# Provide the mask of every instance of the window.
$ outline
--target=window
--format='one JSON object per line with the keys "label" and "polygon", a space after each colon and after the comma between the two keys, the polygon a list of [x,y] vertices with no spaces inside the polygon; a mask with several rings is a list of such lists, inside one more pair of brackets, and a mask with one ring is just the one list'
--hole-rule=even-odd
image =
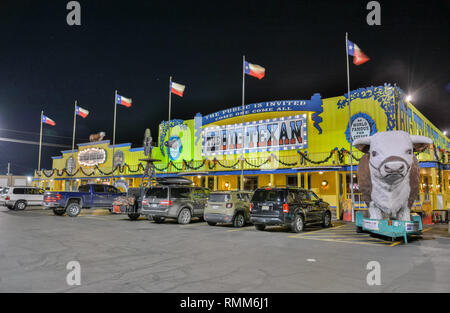
{"label": "window", "polygon": [[157,188],[152,188],[148,189],[147,194],[146,192],[146,197],[149,197],[163,199],[167,199],[168,195],[168,190],[167,188],[159,187],[155,187]]}
{"label": "window", "polygon": [[308,200],[314,201],[319,200],[319,198],[314,192],[310,191],[308,191]]}
{"label": "window", "polygon": [[207,198],[207,197],[203,189],[197,188],[195,188],[193,194],[194,198],[198,199],[202,199]]}
{"label": "window", "polygon": [[94,185],[93,188],[93,192],[96,193],[105,193],[105,186],[101,185]]}
{"label": "window", "polygon": [[297,175],[290,175],[286,176],[286,186],[291,187],[297,187],[298,185],[298,179]]}
{"label": "window", "polygon": [[25,194],[25,188],[14,188],[13,190],[13,194]]}
{"label": "window", "polygon": [[230,194],[222,193],[211,193],[209,197],[209,201],[212,202],[225,202],[230,201],[231,197],[231,195]]}
{"label": "window", "polygon": [[88,185],[80,185],[78,189],[79,192],[90,192],[90,186]]}
{"label": "window", "polygon": [[171,188],[170,191],[170,198],[182,199],[189,198],[190,196],[190,188]]}
{"label": "window", "polygon": [[270,189],[268,190],[264,189],[260,189],[256,191],[255,192],[252,198],[252,201],[261,202],[269,201],[278,202],[284,202],[285,198],[285,191],[283,190]]}
{"label": "window", "polygon": [[111,186],[106,186],[107,190],[108,193],[113,194],[118,193],[118,191],[115,187]]}

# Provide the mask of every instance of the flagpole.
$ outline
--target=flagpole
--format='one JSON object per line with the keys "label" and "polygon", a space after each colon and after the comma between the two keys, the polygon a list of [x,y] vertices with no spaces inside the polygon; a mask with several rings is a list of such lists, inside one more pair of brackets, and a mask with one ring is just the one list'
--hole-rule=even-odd
{"label": "flagpole", "polygon": [[241,166],[241,170],[240,185],[240,190],[243,191],[244,189],[244,157],[245,137],[244,117],[245,113],[245,55],[243,55],[242,79],[242,142],[243,140],[242,145]]}
{"label": "flagpole", "polygon": [[[77,100],[75,100],[74,107],[74,113],[73,128],[73,132],[72,149],[72,158],[74,162],[74,164],[76,164],[74,158],[74,146],[75,142],[76,126],[76,116]],[[71,192],[73,189],[73,174],[72,176],[73,169],[70,174],[71,174],[71,188],[70,186]]]}
{"label": "flagpole", "polygon": [[42,140],[42,133],[43,127],[42,123],[43,115],[43,110],[41,111],[40,124],[40,133],[39,150],[38,168],[39,178],[39,188],[41,184],[41,177],[42,173],[40,173],[41,160],[41,156]]}
{"label": "flagpole", "polygon": [[346,50],[347,72],[347,77],[348,97],[349,119],[349,123],[350,145],[350,173],[351,175],[350,180],[351,202],[351,210],[352,222],[354,222],[354,202],[353,181],[353,161],[352,150],[353,142],[351,124],[351,101],[350,88],[349,67],[348,46],[348,34],[346,31],[346,36],[345,40],[346,44]]}
{"label": "flagpole", "polygon": [[113,144],[112,161],[111,159],[112,164],[111,179],[111,183],[113,182],[114,172],[114,162],[115,144],[116,125],[116,120],[117,102],[117,90],[115,90],[114,107],[114,119],[113,138]]}
{"label": "flagpole", "polygon": [[[170,146],[169,148],[170,142],[170,137],[171,129],[170,125],[171,117],[171,102],[172,86],[171,88],[172,80],[172,76],[170,76],[169,79],[169,95],[168,112],[168,139],[167,144],[168,142],[167,148],[168,146],[168,151],[170,151]],[[170,161],[170,157],[168,153],[168,162]]]}

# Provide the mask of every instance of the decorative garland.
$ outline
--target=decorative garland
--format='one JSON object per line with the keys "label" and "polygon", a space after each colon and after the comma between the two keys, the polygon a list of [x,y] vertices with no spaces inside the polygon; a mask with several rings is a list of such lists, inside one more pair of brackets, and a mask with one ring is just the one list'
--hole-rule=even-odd
{"label": "decorative garland", "polygon": [[[81,171],[82,174],[87,177],[95,175],[96,170],[103,175],[108,176],[118,172],[122,174],[126,169],[131,173],[137,173],[144,170],[145,168],[143,164],[139,163],[136,170],[132,170],[128,164],[121,165],[117,165],[114,169],[109,172],[104,171],[96,165],[91,170],[91,172],[87,173],[83,167],[79,167],[76,171],[69,173],[65,167],[61,170],[56,169],[52,169],[48,175],[48,171],[44,170],[36,173],[38,177],[44,176],[49,178],[56,174],[59,178],[65,174],[69,177],[76,176]],[[211,170],[215,169],[219,165],[223,168],[231,169],[236,167],[241,160],[237,160],[233,165],[226,165],[220,162],[218,159],[214,158],[213,160],[204,159],[199,166],[193,166],[192,164],[194,160],[187,161],[183,159],[181,167],[178,167],[172,160],[159,169],[156,165],[155,169],[160,172],[166,171],[171,164],[176,171],[182,171],[183,169],[198,170],[203,167],[208,163],[207,168]],[[357,157],[342,147],[339,151],[337,147],[335,149],[331,150],[328,156],[323,161],[314,161],[309,158],[306,152],[297,151],[301,158],[301,163],[308,162],[314,164],[322,164],[328,162],[335,152],[338,156],[338,162],[343,165],[345,161],[345,155],[350,155],[355,160],[359,162],[362,159]],[[259,164],[254,164],[244,157],[244,162],[251,167],[259,168],[271,161],[273,157],[278,163],[288,167],[297,166],[299,162],[297,161],[291,163],[282,161],[280,158],[273,154],[271,154],[267,159]],[[437,149],[434,149],[434,155],[438,164],[438,176],[439,184],[442,184],[442,171],[441,164],[445,163],[445,150],[440,157],[437,153]]]}
{"label": "decorative garland", "polygon": [[[186,168],[188,168],[192,170],[197,170],[204,166],[206,162],[206,159],[204,159],[202,163],[198,166],[196,167],[192,166],[187,162],[183,158],[183,162]],[[194,160],[193,159],[189,162],[192,163]]]}
{"label": "decorative garland", "polygon": [[270,155],[265,161],[258,165],[253,164],[248,161],[248,160],[244,158],[245,163],[249,165],[250,166],[254,167],[259,168],[268,163],[271,159]]}
{"label": "decorative garland", "polygon": [[302,151],[297,151],[299,155],[303,158],[302,159],[314,164],[322,164],[327,162],[333,155],[335,151],[336,150],[332,150],[329,155],[328,157],[321,161],[314,161],[308,158],[306,154],[307,153],[300,152]]}
{"label": "decorative garland", "polygon": [[293,163],[289,163],[282,161],[274,155],[272,153],[271,157],[275,157],[273,158],[279,163],[285,166],[294,166],[298,164],[298,161],[297,161]]}

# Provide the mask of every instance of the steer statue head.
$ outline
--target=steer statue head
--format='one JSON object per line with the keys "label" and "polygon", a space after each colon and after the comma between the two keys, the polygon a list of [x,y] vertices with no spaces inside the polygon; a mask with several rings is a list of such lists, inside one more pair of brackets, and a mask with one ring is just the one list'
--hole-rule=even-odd
{"label": "steer statue head", "polygon": [[427,137],[414,135],[410,135],[403,131],[389,131],[387,132],[379,132],[372,136],[357,139],[353,143],[358,149],[365,153],[358,167],[358,183],[364,199],[368,206],[371,218],[379,219],[387,217],[402,220],[410,220],[410,209],[419,191],[419,165],[414,153],[424,151],[433,141]]}

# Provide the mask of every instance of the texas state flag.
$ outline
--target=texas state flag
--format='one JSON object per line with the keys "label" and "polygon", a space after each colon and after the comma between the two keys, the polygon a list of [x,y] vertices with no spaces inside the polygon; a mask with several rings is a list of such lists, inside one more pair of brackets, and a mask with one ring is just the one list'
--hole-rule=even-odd
{"label": "texas state flag", "polygon": [[119,104],[123,105],[127,107],[131,107],[132,103],[132,99],[131,98],[127,98],[120,95],[117,95],[116,102],[118,104]]}
{"label": "texas state flag", "polygon": [[262,79],[265,75],[265,68],[261,66],[247,62],[246,60],[244,65],[245,67],[245,74],[247,74],[251,76],[257,77],[258,79]]}
{"label": "texas state flag", "polygon": [[185,85],[183,85],[173,82],[171,82],[171,87],[170,85],[171,91],[171,93],[175,94],[181,97],[183,97],[183,94],[185,89]]}
{"label": "texas state flag", "polygon": [[352,56],[353,56],[353,63],[356,65],[360,65],[370,60],[370,58],[362,52],[362,50],[355,44],[349,40],[347,40],[348,44],[348,54]]}
{"label": "texas state flag", "polygon": [[56,124],[53,120],[44,115],[42,115],[42,123],[48,124],[52,126],[55,126]]}
{"label": "texas state flag", "polygon": [[76,114],[84,118],[86,118],[89,113],[89,111],[78,106],[76,106]]}

